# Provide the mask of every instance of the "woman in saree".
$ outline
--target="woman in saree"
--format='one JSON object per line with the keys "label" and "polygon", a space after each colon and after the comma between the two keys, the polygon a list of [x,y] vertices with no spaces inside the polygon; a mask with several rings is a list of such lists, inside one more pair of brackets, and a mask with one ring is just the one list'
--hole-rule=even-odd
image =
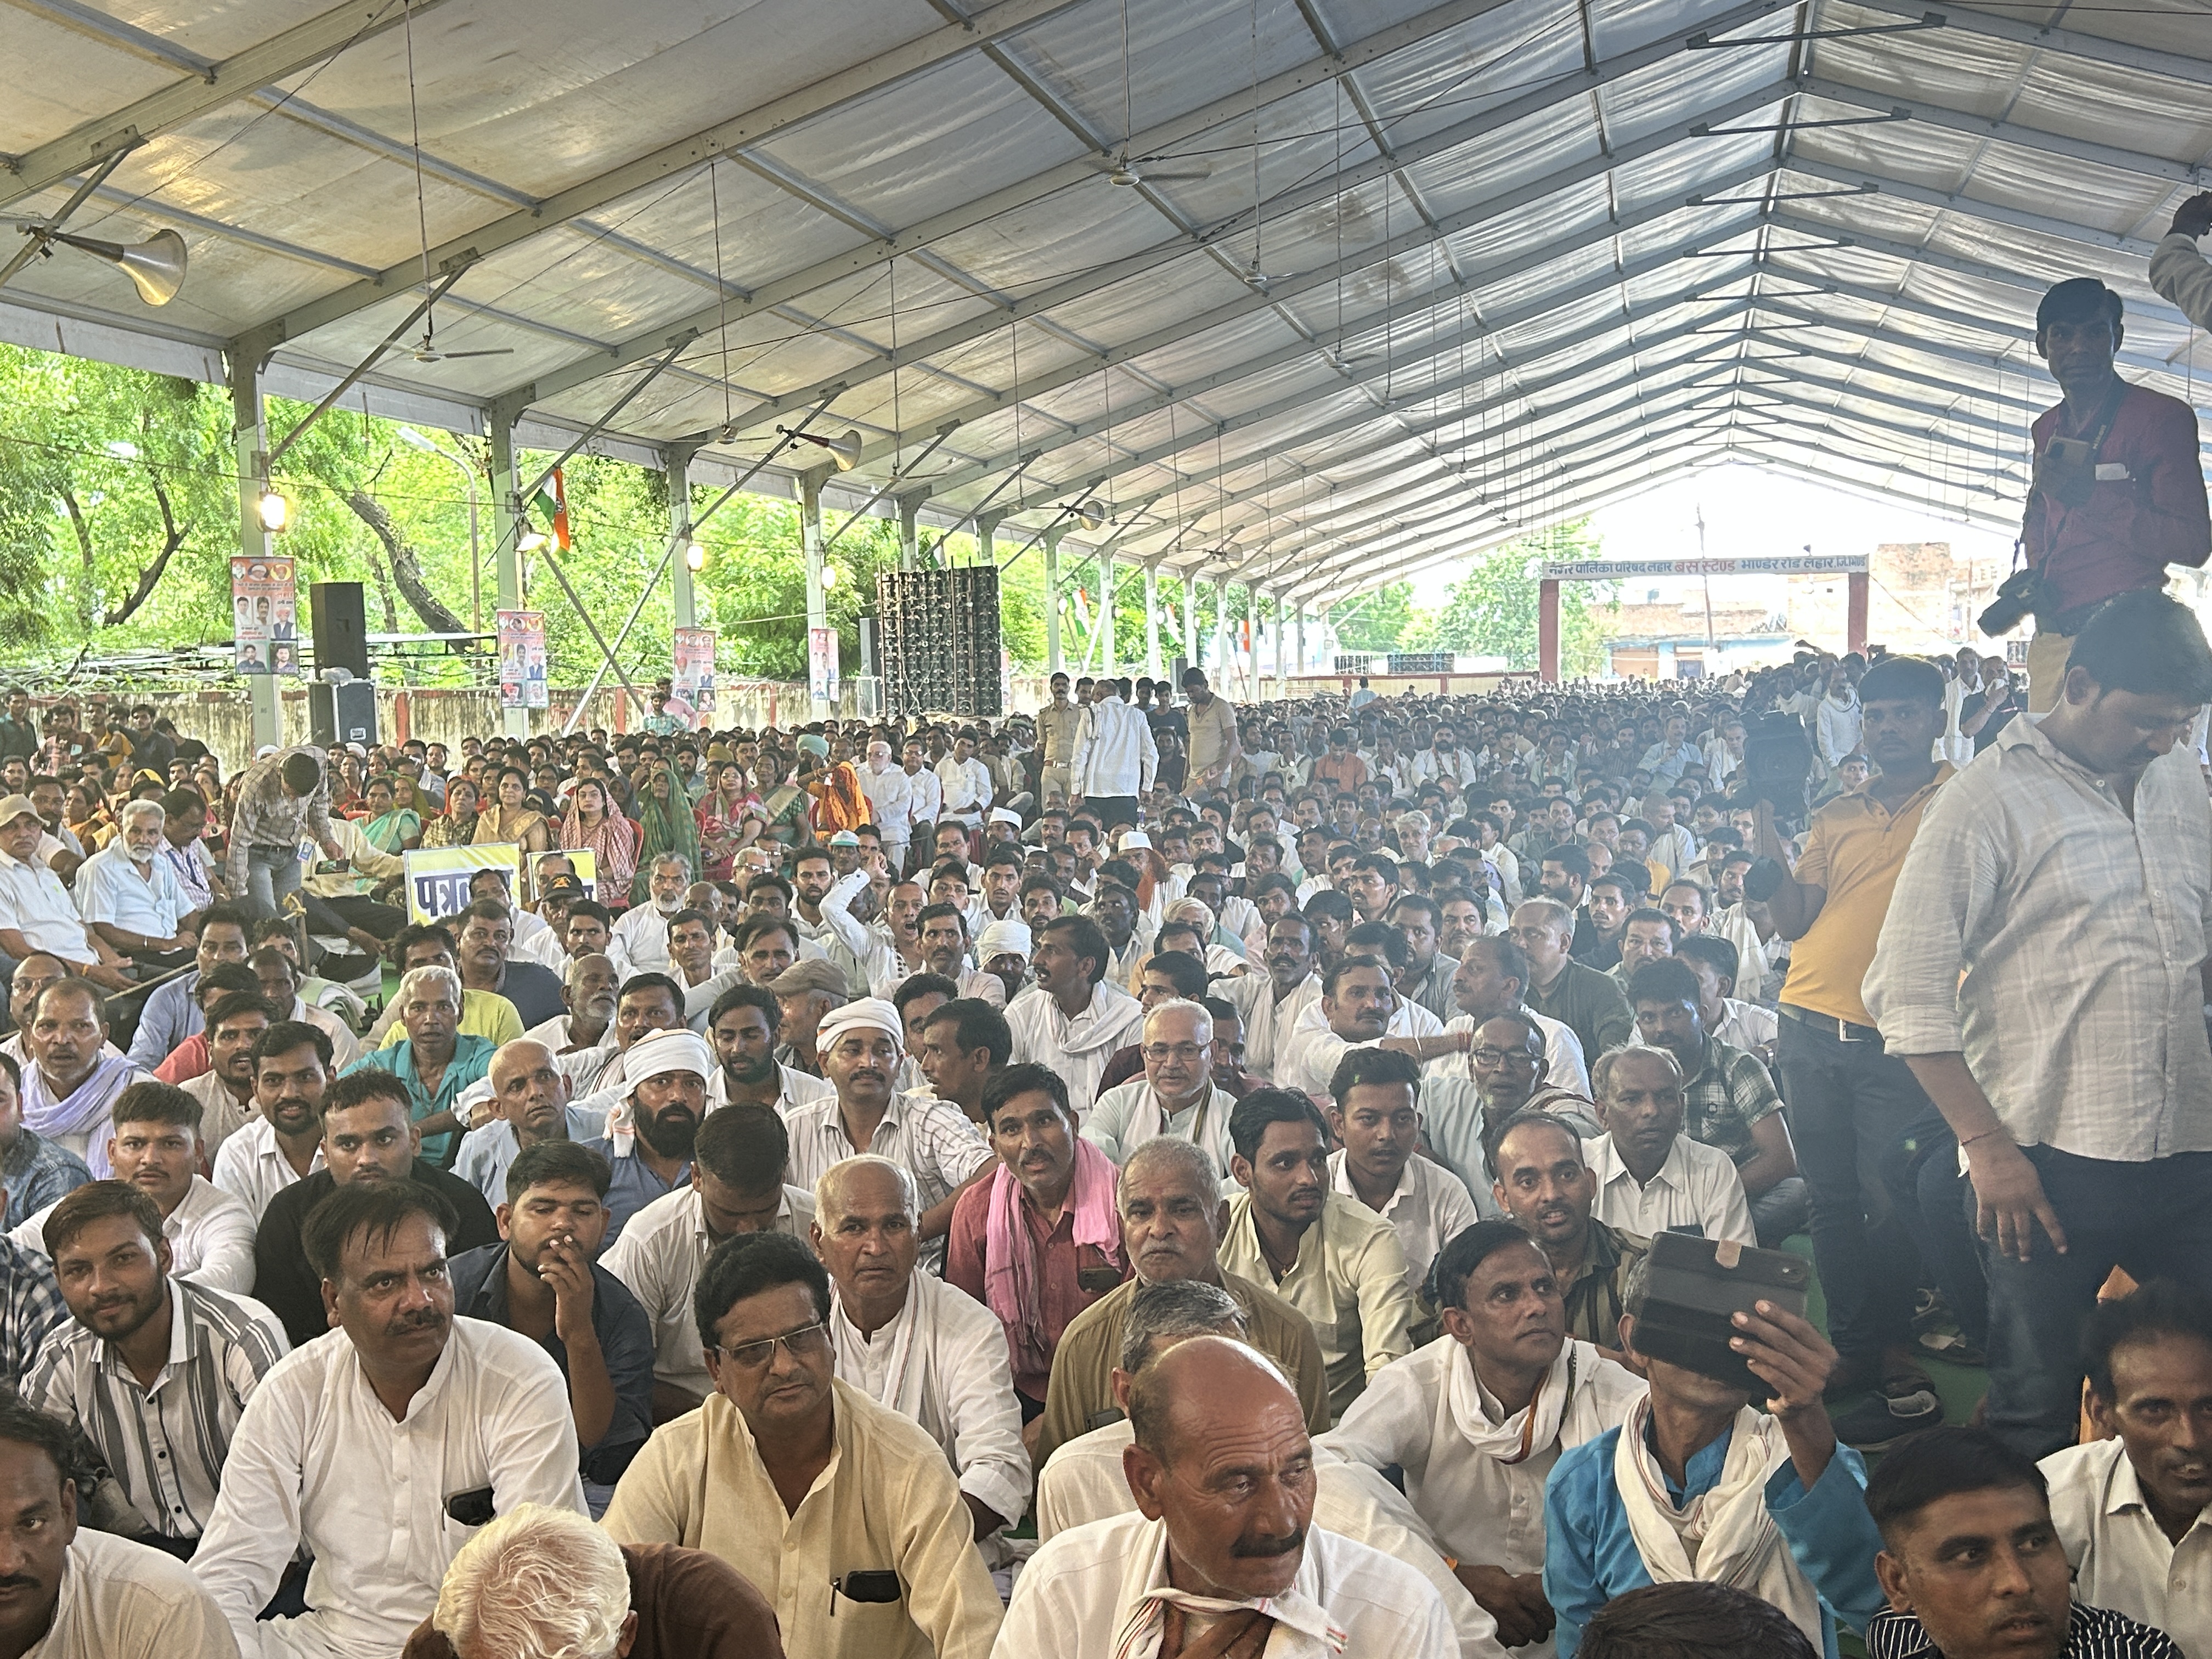
{"label": "woman in saree", "polygon": [[477,787],[464,776],[455,776],[447,783],[446,811],[430,819],[424,827],[420,843],[425,848],[472,845],[479,815],[479,802]]}
{"label": "woman in saree", "polygon": [[493,777],[494,801],[482,808],[474,837],[476,845],[514,844],[531,856],[549,850],[550,829],[544,817],[527,803],[528,778],[520,767],[507,765],[501,767]]}
{"label": "woman in saree", "polygon": [[704,865],[702,879],[727,880],[740,837],[740,821],[749,802],[743,769],[732,762],[716,762],[708,768],[709,787],[694,809]]}
{"label": "woman in saree", "polygon": [[637,835],[629,819],[611,811],[606,790],[597,778],[583,778],[577,782],[561,825],[560,845],[563,850],[588,851],[593,854],[597,890],[606,904],[625,903],[639,865]]}
{"label": "woman in saree", "polygon": [[811,837],[809,811],[812,800],[807,784],[813,757],[803,754],[799,758],[799,772],[792,774],[781,755],[773,751],[763,751],[761,775],[775,780],[763,793],[761,811],[767,823],[766,836],[788,848],[803,844]]}
{"label": "woman in saree", "polygon": [[855,830],[869,821],[870,805],[861,787],[859,771],[849,761],[831,761],[822,765],[809,782],[809,793],[813,800],[812,822],[817,837],[823,839],[842,830]]}
{"label": "woman in saree", "polygon": [[380,775],[369,781],[363,794],[366,815],[359,823],[363,838],[380,852],[396,856],[422,844],[422,823],[420,812],[398,805],[395,778]]}
{"label": "woman in saree", "polygon": [[648,875],[653,860],[666,853],[682,855],[696,879],[701,868],[702,854],[696,822],[689,799],[665,763],[655,761],[648,765],[637,791],[638,820],[642,830],[630,884],[630,902],[634,904],[648,902]]}
{"label": "woman in saree", "polygon": [[360,757],[350,753],[343,753],[337,760],[329,812],[350,817],[360,816],[365,805],[366,787],[366,769]]}

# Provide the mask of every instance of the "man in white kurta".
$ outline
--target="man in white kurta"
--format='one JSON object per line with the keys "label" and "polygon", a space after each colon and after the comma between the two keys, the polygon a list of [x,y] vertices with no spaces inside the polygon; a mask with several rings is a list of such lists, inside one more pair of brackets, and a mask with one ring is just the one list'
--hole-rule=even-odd
{"label": "man in white kurta", "polygon": [[[1547,1260],[1510,1221],[1492,1220],[1447,1247],[1437,1267],[1445,1334],[1376,1374],[1334,1429],[1316,1441],[1322,1487],[1338,1503],[1402,1525],[1432,1553],[1451,1563],[1462,1583],[1492,1613],[1492,1601],[1517,1594],[1503,1582],[1516,1579],[1532,1591],[1544,1564],[1544,1484],[1560,1452],[1620,1423],[1646,1384],[1589,1345],[1565,1338],[1564,1306]],[[1549,1635],[1514,1647],[1516,1654],[1549,1655]],[[1403,1471],[1402,1497],[1381,1475],[1394,1465]]]}
{"label": "man in white kurta", "polygon": [[1195,1002],[1174,999],[1157,1004],[1145,1017],[1139,1031],[1144,1074],[1100,1094],[1082,1133],[1118,1167],[1139,1145],[1164,1133],[1194,1142],[1211,1155],[1222,1176],[1228,1176],[1231,1149],[1227,1124],[1237,1101],[1213,1083],[1213,1020],[1205,1008]]}
{"label": "man in white kurta", "polygon": [[1067,1084],[1071,1106],[1079,1122],[1087,1119],[1099,1092],[1098,1081],[1109,1058],[1122,1047],[1136,1040],[1143,1016],[1139,1002],[1104,979],[1110,953],[1095,922],[1080,916],[1054,919],[1036,930],[1031,963],[1036,982],[1012,1000],[1005,1012],[1013,1037],[1012,1061],[1042,1063],[1059,1073]]}
{"label": "man in white kurta", "polygon": [[[538,1344],[500,1325],[454,1316],[439,1198],[412,1182],[358,1182],[337,1188],[307,1222],[304,1240],[341,1325],[278,1362],[248,1402],[231,1445],[215,1509],[192,1566],[221,1608],[247,1659],[390,1659],[434,1606],[445,1570],[478,1525],[526,1502],[584,1510],[568,1388],[558,1366]],[[258,1618],[303,1544],[314,1559],[304,1591],[310,1613],[263,1622]]]}
{"label": "man in white kurta", "polygon": [[834,1285],[831,1326],[837,1376],[878,1403],[914,1420],[939,1444],[957,1476],[981,1538],[1018,1520],[1028,1504],[1031,1478],[1005,1328],[992,1310],[935,1275],[917,1271],[919,1198],[911,1176],[888,1159],[862,1155],[833,1167],[816,1184],[816,1214],[810,1237]]}
{"label": "man in white kurta", "polygon": [[[1124,1462],[1139,1512],[1062,1531],[1038,1551],[1018,1582],[994,1659],[1157,1659],[1173,1629],[1180,1647],[1230,1621],[1265,1632],[1267,1652],[1287,1659],[1323,1659],[1337,1654],[1379,1655],[1393,1659],[1455,1659],[1461,1650],[1437,1594],[1416,1571],[1378,1551],[1312,1526],[1314,1478],[1302,1409],[1282,1376],[1256,1352],[1220,1336],[1196,1336],[1173,1347],[1141,1372],[1129,1392],[1133,1439]],[[1252,1485],[1251,1499],[1231,1509],[1199,1496],[1230,1469]]]}

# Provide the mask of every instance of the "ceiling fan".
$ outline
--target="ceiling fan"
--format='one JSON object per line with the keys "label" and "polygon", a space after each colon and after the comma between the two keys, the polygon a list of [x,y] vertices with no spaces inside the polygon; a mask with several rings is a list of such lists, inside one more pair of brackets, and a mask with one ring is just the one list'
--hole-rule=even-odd
{"label": "ceiling fan", "polygon": [[1089,164],[1118,186],[1133,187],[1146,183],[1202,179],[1211,175],[1212,165],[1201,159],[1156,156],[1131,157],[1127,145],[1133,130],[1133,101],[1130,69],[1127,0],[1123,0],[1121,9],[1121,52],[1124,84],[1124,138],[1116,154],[1111,157],[1089,157]]}
{"label": "ceiling fan", "polygon": [[409,352],[418,363],[430,364],[456,360],[513,354],[513,348],[501,348],[454,351],[441,349],[434,345],[434,326],[428,325],[427,319],[424,335],[410,346],[401,348]]}

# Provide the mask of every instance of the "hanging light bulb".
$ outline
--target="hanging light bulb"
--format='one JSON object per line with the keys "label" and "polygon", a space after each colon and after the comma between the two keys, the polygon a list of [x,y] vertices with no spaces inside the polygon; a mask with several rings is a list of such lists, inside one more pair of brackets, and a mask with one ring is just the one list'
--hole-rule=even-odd
{"label": "hanging light bulb", "polygon": [[519,552],[526,553],[537,551],[548,544],[548,537],[541,532],[526,517],[521,520],[517,538],[517,545]]}
{"label": "hanging light bulb", "polygon": [[703,545],[696,540],[688,540],[684,550],[684,561],[688,569],[695,574],[702,570],[707,559],[707,550]]}
{"label": "hanging light bulb", "polygon": [[286,498],[264,483],[257,500],[257,516],[263,529],[269,533],[279,533],[286,529],[289,520],[289,503]]}
{"label": "hanging light bulb", "polygon": [[834,588],[836,585],[839,573],[836,566],[825,563],[821,573],[821,584],[825,592]]}

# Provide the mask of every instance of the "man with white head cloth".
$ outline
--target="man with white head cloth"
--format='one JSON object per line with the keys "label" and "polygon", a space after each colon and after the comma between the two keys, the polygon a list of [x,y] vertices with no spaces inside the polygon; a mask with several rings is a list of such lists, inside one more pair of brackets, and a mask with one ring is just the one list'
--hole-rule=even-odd
{"label": "man with white head cloth", "polygon": [[981,970],[994,977],[1004,988],[1006,1001],[1009,1004],[1027,987],[1029,981],[1029,960],[1034,942],[1030,927],[1016,917],[988,922],[977,937],[975,954]]}
{"label": "man with white head cloth", "polygon": [[1139,1511],[1062,1531],[1037,1551],[1018,1581],[994,1653],[995,1659],[1144,1659],[1194,1650],[1316,1658],[1336,1654],[1390,1656],[1389,1659],[1456,1659],[1461,1649],[1437,1592],[1414,1570],[1373,1548],[1312,1525],[1316,1486],[1312,1449],[1297,1399],[1276,1368],[1256,1351],[1224,1337],[1200,1334],[1177,1344],[1139,1371],[1128,1392],[1132,1443],[1124,1453],[1124,1472]]}
{"label": "man with white head cloth", "polygon": [[617,1545],[604,1530],[576,1515],[542,1504],[525,1504],[493,1520],[469,1540],[446,1571],[434,1613],[412,1632],[400,1659],[783,1659],[773,1607],[737,1570],[707,1552],[665,1544]]}
{"label": "man with white head cloth", "polygon": [[790,1180],[809,1188],[833,1166],[860,1152],[872,1152],[903,1167],[915,1180],[922,1209],[916,1221],[925,1267],[939,1272],[956,1196],[967,1183],[995,1166],[992,1149],[958,1107],[939,1100],[901,1095],[896,1085],[905,1043],[900,1012],[886,1000],[864,997],[827,1013],[817,1029],[817,1047],[826,1079],[836,1089],[836,1096],[795,1107],[785,1115],[790,1139]]}
{"label": "man with white head cloth", "polygon": [[[694,1136],[689,1182],[638,1210],[599,1261],[635,1295],[653,1322],[655,1341],[654,1418],[661,1423],[696,1406],[713,1388],[693,1315],[692,1295],[702,1262],[712,1246],[733,1234],[774,1231],[804,1237],[814,1208],[810,1192],[784,1184],[784,1171],[790,1149],[781,1118],[768,1106],[729,1105],[707,1117]],[[633,1075],[636,1109],[663,1116],[679,1109],[700,1112],[713,1063],[702,1039],[685,1030],[659,1031],[640,1040],[625,1056],[625,1073]]]}
{"label": "man with white head cloth", "polygon": [[809,1237],[833,1284],[831,1325],[837,1376],[872,1399],[917,1423],[942,1447],[958,1479],[980,1541],[1019,1518],[1028,1505],[1031,1474],[1004,1329],[994,1311],[933,1273],[918,1272],[918,1198],[913,1178],[902,1166],[870,1153],[834,1165],[815,1182],[816,1215]]}
{"label": "man with white head cloth", "polygon": [[1141,1144],[1163,1133],[1191,1141],[1212,1155],[1222,1176],[1227,1177],[1232,1150],[1227,1126],[1237,1101],[1215,1084],[1212,1064],[1213,1019],[1200,1004],[1179,998],[1157,1003],[1145,1016],[1139,1047],[1145,1073],[1101,1094],[1082,1133],[1118,1166]]}

